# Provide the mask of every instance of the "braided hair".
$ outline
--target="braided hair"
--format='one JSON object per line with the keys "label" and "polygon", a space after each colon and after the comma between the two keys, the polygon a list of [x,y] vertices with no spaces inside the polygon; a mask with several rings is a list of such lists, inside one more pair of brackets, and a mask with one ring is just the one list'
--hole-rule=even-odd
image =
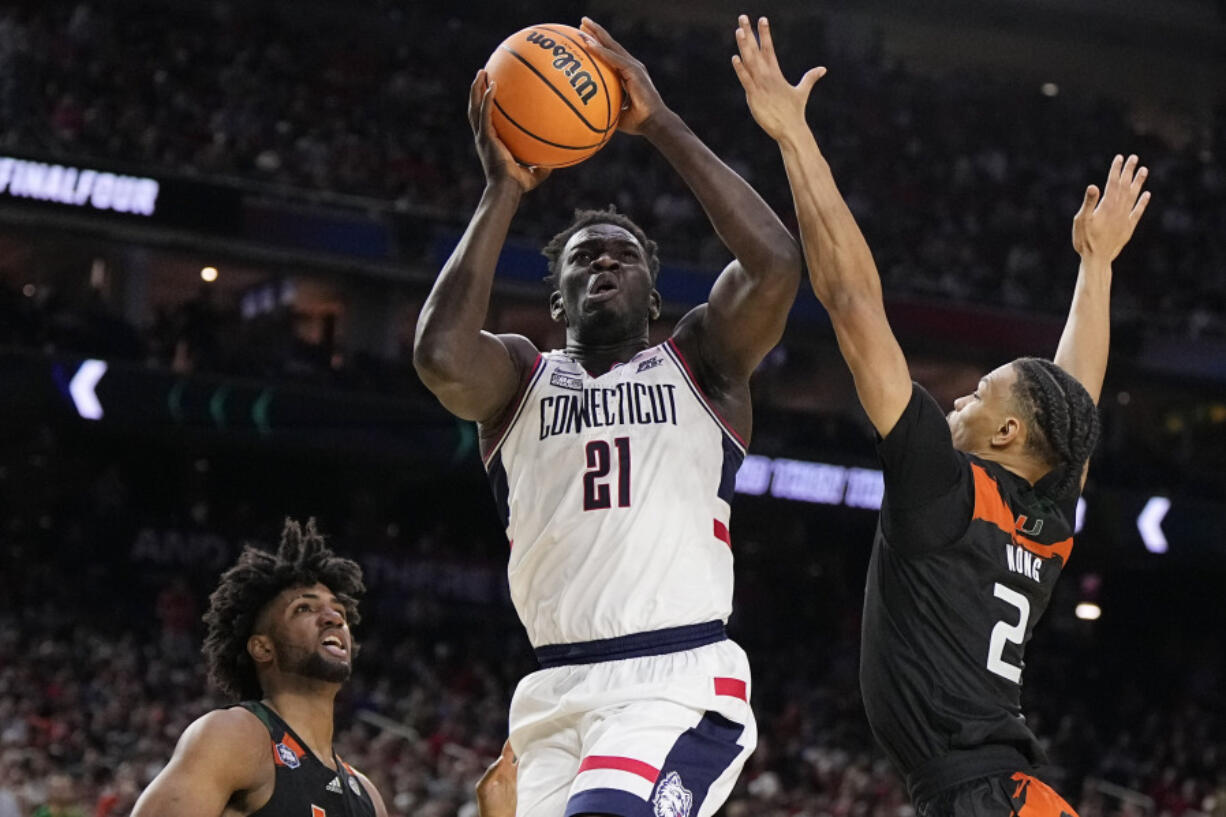
{"label": "braided hair", "polygon": [[222,575],[218,587],[211,595],[209,608],[202,618],[207,626],[203,649],[210,680],[225,694],[237,700],[259,699],[263,694],[253,661],[245,648],[261,612],[283,590],[322,583],[334,593],[345,609],[348,622],[352,625],[358,624],[357,598],[365,591],[360,566],[353,560],[337,556],[317,531],[314,518],[309,519],[304,529],[296,520],[286,518],[279,547],[275,554],[247,545],[236,563]]}
{"label": "braided hair", "polygon": [[647,237],[642,228],[628,216],[618,211],[615,205],[611,204],[605,209],[576,209],[571,224],[555,235],[551,239],[542,250],[548,262],[548,272],[544,280],[552,287],[557,287],[562,253],[566,244],[575,233],[584,228],[596,224],[607,224],[620,227],[633,235],[642,246],[648,262],[648,266],[653,284],[657,279],[660,267],[657,243]]}
{"label": "braided hair", "polygon": [[1027,449],[1059,473],[1050,492],[1057,499],[1067,498],[1078,492],[1084,467],[1096,444],[1099,433],[1099,420],[1095,404],[1089,393],[1078,380],[1050,360],[1028,357],[1013,361],[1017,379],[1013,387],[1013,394],[1028,423]]}

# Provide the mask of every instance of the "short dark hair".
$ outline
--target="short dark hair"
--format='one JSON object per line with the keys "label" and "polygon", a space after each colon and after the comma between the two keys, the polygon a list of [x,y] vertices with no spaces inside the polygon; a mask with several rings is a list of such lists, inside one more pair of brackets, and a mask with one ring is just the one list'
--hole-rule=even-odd
{"label": "short dark hair", "polygon": [[1096,405],[1085,387],[1073,376],[1050,360],[1028,357],[1013,362],[1018,377],[1013,387],[1014,396],[1029,425],[1027,448],[1059,472],[1050,492],[1057,499],[1069,498],[1078,491],[1084,467],[1097,443],[1100,428]]}
{"label": "short dark hair", "polygon": [[358,624],[357,598],[364,592],[361,567],[353,560],[338,556],[327,547],[324,537],[317,532],[314,518],[309,519],[304,529],[296,520],[286,518],[279,547],[275,554],[247,545],[234,565],[223,574],[203,618],[207,628],[203,649],[210,680],[225,694],[236,700],[259,699],[263,694],[254,663],[247,651],[246,644],[262,611],[283,590],[322,583],[335,594],[344,607],[349,625]]}
{"label": "short dark hair", "polygon": [[542,254],[548,259],[548,273],[544,280],[556,289],[561,256],[566,244],[575,233],[584,228],[596,224],[609,224],[623,228],[632,234],[643,247],[647,256],[649,269],[653,283],[657,280],[660,266],[657,243],[647,237],[641,227],[629,217],[619,212],[611,203],[606,209],[577,209],[570,225],[552,237],[542,250]]}

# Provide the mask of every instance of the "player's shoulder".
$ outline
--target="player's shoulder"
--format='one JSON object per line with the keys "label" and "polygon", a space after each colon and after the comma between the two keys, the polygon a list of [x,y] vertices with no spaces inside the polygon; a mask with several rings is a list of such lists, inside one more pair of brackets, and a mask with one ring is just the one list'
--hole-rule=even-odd
{"label": "player's shoulder", "polygon": [[534,343],[524,335],[513,333],[503,333],[494,335],[507,350],[513,361],[522,369],[532,367],[540,351]]}
{"label": "player's shoulder", "polygon": [[688,371],[698,380],[700,385],[711,397],[731,391],[738,385],[747,386],[748,382],[727,367],[725,358],[706,330],[706,317],[710,306],[706,302],[694,307],[677,322],[670,337],[670,341],[681,357]]}
{"label": "player's shoulder", "polygon": [[266,753],[270,738],[267,727],[254,713],[241,706],[213,710],[199,717],[185,729],[176,751],[204,757],[216,756],[220,759],[241,757],[244,761]]}

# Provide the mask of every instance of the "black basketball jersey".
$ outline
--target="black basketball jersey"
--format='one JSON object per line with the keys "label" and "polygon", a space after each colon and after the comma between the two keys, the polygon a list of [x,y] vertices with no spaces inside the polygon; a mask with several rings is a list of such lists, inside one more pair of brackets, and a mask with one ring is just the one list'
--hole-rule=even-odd
{"label": "black basketball jersey", "polygon": [[1022,716],[1020,701],[1024,649],[1071,551],[1076,497],[1056,502],[1045,494],[1048,478],[1035,485],[993,463],[954,449],[946,418],[928,392],[915,384],[912,399],[894,429],[877,445],[884,467],[885,492],[866,583],[860,676],[864,706],[875,736],[906,780],[913,799],[923,800],[948,787],[987,775],[1046,763],[1043,750]]}
{"label": "black basketball jersey", "polygon": [[374,803],[351,767],[334,755],[337,770],[327,767],[309,750],[280,716],[259,701],[245,701],[239,705],[256,715],[265,724],[270,736],[270,748],[275,766],[275,784],[272,796],[264,806],[252,813],[250,817],[375,817]]}

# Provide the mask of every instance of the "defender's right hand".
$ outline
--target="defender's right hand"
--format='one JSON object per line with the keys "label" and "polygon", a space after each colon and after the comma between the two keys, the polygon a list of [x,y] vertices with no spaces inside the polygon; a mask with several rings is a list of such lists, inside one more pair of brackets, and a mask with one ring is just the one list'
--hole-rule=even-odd
{"label": "defender's right hand", "polygon": [[470,90],[468,114],[477,149],[486,177],[487,183],[492,184],[505,180],[512,180],[525,192],[532,190],[547,178],[551,171],[547,168],[526,166],[518,163],[507,147],[499,138],[492,123],[492,114],[496,84],[489,83],[485,70],[481,69],[477,73]]}
{"label": "defender's right hand", "polygon": [[747,16],[741,14],[735,34],[739,55],[732,57],[733,68],[745,91],[749,108],[755,120],[769,136],[778,141],[791,134],[807,131],[805,108],[812,88],[827,71],[823,66],[810,69],[794,87],[788,83],[779,67],[767,18],[762,16],[758,22],[758,35],[756,39]]}

